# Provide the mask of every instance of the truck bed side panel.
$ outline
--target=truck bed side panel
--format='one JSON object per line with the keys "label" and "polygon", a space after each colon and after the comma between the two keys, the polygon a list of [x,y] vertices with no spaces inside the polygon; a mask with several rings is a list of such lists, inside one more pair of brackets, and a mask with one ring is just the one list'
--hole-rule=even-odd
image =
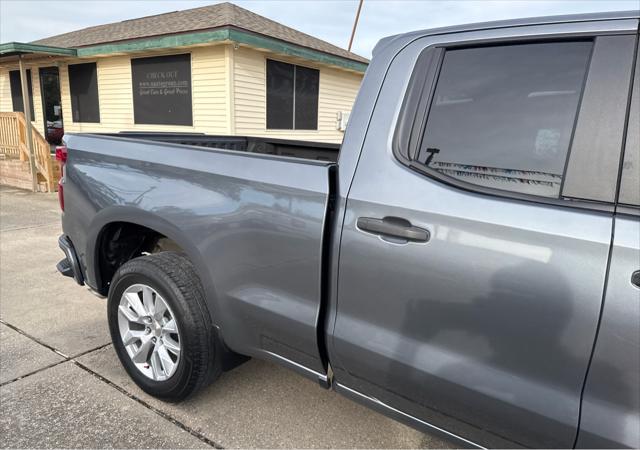
{"label": "truck bed side panel", "polygon": [[122,221],[144,225],[166,235],[180,245],[194,262],[205,287],[213,322],[219,327],[228,346],[237,352],[276,358],[275,354],[318,372],[322,371],[316,338],[315,326],[320,302],[320,275],[322,230],[328,193],[328,164],[261,155],[255,155],[109,137],[66,135],[69,154],[66,170],[64,229],[76,246],[90,285],[95,286],[99,281],[95,268],[96,244],[100,232],[107,223]]}

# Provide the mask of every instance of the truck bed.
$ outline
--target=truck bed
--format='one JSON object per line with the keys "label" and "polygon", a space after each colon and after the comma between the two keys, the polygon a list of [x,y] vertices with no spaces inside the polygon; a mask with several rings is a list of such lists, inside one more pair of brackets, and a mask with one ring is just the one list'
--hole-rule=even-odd
{"label": "truck bed", "polygon": [[313,142],[298,140],[289,140],[260,137],[240,136],[209,135],[202,133],[174,133],[152,132],[122,132],[110,134],[103,134],[109,136],[148,140],[177,144],[239,151],[244,152],[274,155],[331,162],[337,162],[340,144]]}
{"label": "truck bed", "polygon": [[326,372],[318,344],[316,322],[322,311],[321,265],[326,244],[331,241],[326,235],[327,213],[331,196],[335,163],[327,159],[337,157],[338,145],[242,137],[208,136],[203,134],[119,133],[115,134],[66,134],[65,138],[68,154],[65,171],[63,228],[76,249],[85,273],[85,283],[103,295],[107,294],[112,273],[109,249],[113,247],[112,231],[123,226],[155,231],[170,240],[191,257],[203,283],[212,320],[225,337],[225,344],[238,353],[270,359],[289,366],[316,379]]}

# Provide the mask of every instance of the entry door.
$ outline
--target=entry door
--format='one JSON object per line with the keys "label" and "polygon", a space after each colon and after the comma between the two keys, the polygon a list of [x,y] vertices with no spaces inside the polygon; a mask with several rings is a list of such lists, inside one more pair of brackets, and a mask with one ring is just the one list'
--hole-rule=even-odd
{"label": "entry door", "polygon": [[[581,392],[599,317],[612,229],[611,206],[604,202],[582,202],[566,198],[561,191],[565,181],[575,190],[589,180],[565,179],[565,166],[572,140],[582,142],[591,129],[580,124],[583,118],[592,117],[584,108],[594,108],[599,79],[621,84],[607,87],[608,101],[597,104],[604,128],[610,125],[611,139],[600,140],[599,154],[618,158],[624,117],[629,76],[634,39],[514,43],[466,48],[438,48],[426,61],[437,61],[437,82],[423,90],[413,77],[406,95],[421,91],[429,95],[427,120],[415,149],[401,156],[402,121],[396,121],[394,104],[403,97],[403,69],[392,64],[377,102],[376,107],[347,202],[339,259],[337,312],[333,340],[336,382],[427,422],[486,446],[572,447],[576,435]],[[615,190],[615,177],[603,172],[597,183],[613,183],[607,190]],[[602,58],[613,53],[620,59],[611,67]],[[573,147],[572,158],[585,150]],[[608,70],[605,79],[597,72]],[[395,134],[395,143],[385,138]]]}
{"label": "entry door", "polygon": [[41,91],[45,129],[44,130],[47,141],[52,144],[59,144],[64,134],[64,128],[63,121],[58,67],[46,67],[39,69]]}

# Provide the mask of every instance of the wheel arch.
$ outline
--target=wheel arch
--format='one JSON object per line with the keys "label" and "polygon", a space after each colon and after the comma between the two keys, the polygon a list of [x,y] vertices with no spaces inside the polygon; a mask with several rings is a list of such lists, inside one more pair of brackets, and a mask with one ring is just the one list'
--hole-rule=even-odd
{"label": "wheel arch", "polygon": [[[207,275],[203,270],[206,266],[203,259],[194,242],[176,225],[153,213],[135,208],[118,206],[100,211],[94,218],[89,228],[91,232],[87,240],[86,257],[88,268],[93,280],[96,290],[104,296],[108,291],[110,279],[105,279],[105,274],[101,269],[104,247],[104,241],[113,231],[115,227],[123,227],[140,232],[147,233],[154,239],[158,237],[167,239],[174,243],[192,262],[209,298],[211,287]],[[148,242],[142,242],[140,247],[148,252]]]}

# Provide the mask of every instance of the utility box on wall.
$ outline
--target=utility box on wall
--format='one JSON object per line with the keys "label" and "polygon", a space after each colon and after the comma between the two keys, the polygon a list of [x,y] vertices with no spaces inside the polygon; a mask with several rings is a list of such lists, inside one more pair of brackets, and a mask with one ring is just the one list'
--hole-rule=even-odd
{"label": "utility box on wall", "polygon": [[346,129],[350,114],[350,112],[340,111],[337,114],[336,129],[340,131],[344,132]]}

